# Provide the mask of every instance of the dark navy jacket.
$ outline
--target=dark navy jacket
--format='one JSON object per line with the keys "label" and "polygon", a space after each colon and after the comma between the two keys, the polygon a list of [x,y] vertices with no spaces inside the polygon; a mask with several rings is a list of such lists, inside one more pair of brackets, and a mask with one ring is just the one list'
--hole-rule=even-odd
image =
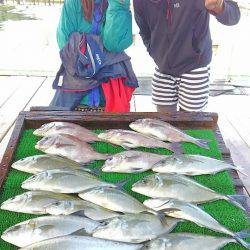
{"label": "dark navy jacket", "polygon": [[[104,82],[108,82],[109,78],[125,78],[124,84],[133,87],[138,87],[138,81],[133,70],[130,60],[132,59],[124,52],[110,52],[105,49],[100,37],[96,35],[75,32],[70,35],[69,40],[60,52],[62,63],[60,70],[59,70],[53,83],[53,88],[65,91],[85,92],[98,86]],[[81,52],[81,46],[85,47],[85,53]],[[62,84],[60,84],[60,77],[62,77]]]}
{"label": "dark navy jacket", "polygon": [[[209,25],[210,15],[208,11],[205,7],[205,0],[133,0],[134,4],[135,16],[136,21],[140,29],[140,34],[149,53],[162,73],[178,76],[191,70],[206,66],[211,62],[212,54],[212,43]],[[225,25],[233,25],[237,24],[240,18],[240,11],[237,4],[230,0],[224,0],[225,10],[220,14],[215,16],[219,22]]]}

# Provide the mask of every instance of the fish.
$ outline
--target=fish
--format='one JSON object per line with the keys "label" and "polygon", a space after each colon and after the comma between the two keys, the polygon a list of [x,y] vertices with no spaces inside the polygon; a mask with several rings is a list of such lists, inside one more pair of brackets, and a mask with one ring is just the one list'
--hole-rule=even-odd
{"label": "fish", "polygon": [[50,192],[36,191],[29,191],[27,192],[26,192],[11,198],[5,201],[1,204],[1,209],[16,212],[22,213],[35,214],[40,215],[47,214],[46,207],[49,205],[59,201],[82,201],[76,197],[64,194],[59,194]]}
{"label": "fish", "polygon": [[207,157],[200,155],[172,155],[170,156],[165,156],[165,158],[156,163],[152,168],[153,172],[164,173],[173,173],[192,176],[198,175],[215,174],[227,170],[235,170],[240,172],[245,175],[241,168],[235,166],[220,160],[215,159]]}
{"label": "fish", "polygon": [[113,158],[106,160],[103,166],[102,167],[102,171],[105,172],[127,173],[139,173],[144,172],[151,169],[154,164],[155,164],[161,160],[166,159],[164,155],[155,154],[146,152],[136,151],[134,151],[130,150],[132,151],[127,151],[119,153],[113,156]]}
{"label": "fish", "polygon": [[63,193],[67,194],[74,193],[78,193],[83,191],[95,187],[102,186],[117,187],[113,184],[102,181],[92,174],[84,171],[69,169],[55,169],[53,170],[48,170],[37,174],[32,176],[23,182],[21,186],[24,189],[33,190],[48,191],[58,193]]}
{"label": "fish", "polygon": [[35,148],[44,152],[48,154],[55,155],[67,158],[81,164],[85,164],[97,160],[105,160],[111,157],[107,154],[102,154],[94,151],[94,150],[88,143],[84,142],[77,138],[70,135],[60,134],[59,135],[55,135],[50,137],[45,137],[38,142],[35,147]]}
{"label": "fish", "polygon": [[113,211],[109,210],[90,202],[86,201],[74,196],[63,194],[59,194],[50,192],[38,191],[29,191],[22,194],[9,199],[1,204],[1,209],[15,212],[42,215],[50,214],[51,215],[74,215],[85,216],[93,220],[101,221],[106,220],[120,215]]}
{"label": "fish", "polygon": [[106,187],[98,187],[79,193],[79,197],[83,199],[84,200],[94,203],[107,209],[109,209],[116,212],[125,213],[140,213],[149,211],[149,209],[139,201],[125,192],[121,190],[116,188]]}
{"label": "fish", "polygon": [[103,140],[122,147],[127,150],[134,148],[142,147],[149,148],[163,148],[172,151],[176,153],[181,153],[183,152],[180,144],[178,143],[169,143],[163,142],[157,139],[144,135],[141,134],[134,131],[117,129],[113,129],[99,134],[98,137]]}
{"label": "fish", "polygon": [[141,249],[142,245],[143,244],[133,244],[117,242],[106,240],[85,236],[62,236],[64,237],[60,237],[43,241],[20,249],[21,250],[137,250]]}
{"label": "fish", "polygon": [[36,155],[21,159],[13,163],[11,167],[17,170],[28,173],[35,174],[48,170],[60,168],[82,169],[82,166],[80,164],[73,161],[68,160],[68,159],[57,156],[48,155],[44,154],[46,155]]}
{"label": "fish", "polygon": [[156,216],[152,214],[126,214],[109,220],[105,225],[101,225],[95,229],[93,233],[93,237],[129,243],[141,243],[155,238],[162,234],[172,231],[180,220],[170,218],[166,219],[164,225],[161,220]]}
{"label": "fish", "polygon": [[[189,233],[172,233],[170,234],[166,234],[159,237],[145,244],[141,249],[142,250],[198,250],[217,250],[222,248],[228,244],[231,243],[236,243],[237,241],[236,240],[232,238],[218,237],[205,235],[201,235]],[[247,243],[243,241],[239,242],[244,246],[249,249],[249,243]]]}
{"label": "fish", "polygon": [[75,234],[84,236],[87,235],[91,235],[97,227],[101,225],[101,223],[87,218],[75,216],[44,216],[25,221],[15,225],[5,230],[1,236],[3,240],[12,244],[19,247],[25,247],[38,242],[49,239],[63,236]]}
{"label": "fish", "polygon": [[96,136],[98,135],[92,132],[92,131],[85,128],[77,124],[72,123],[68,122],[51,122],[43,125],[39,128],[34,131],[33,134],[37,136],[46,137],[55,135],[60,134],[65,134],[73,136],[80,139],[81,140],[87,142],[93,142],[100,141],[100,139]]}
{"label": "fish", "polygon": [[148,119],[140,119],[133,122],[128,126],[133,130],[151,137],[159,139],[163,141],[167,141],[175,143],[182,142],[189,142],[206,149],[209,149],[208,141],[200,139],[195,138],[188,135],[181,130],[173,126],[166,122],[156,119],[150,119],[146,118]]}
{"label": "fish", "polygon": [[61,200],[53,202],[49,204],[45,207],[45,213],[53,215],[69,215],[84,216],[96,221],[101,221],[113,218],[119,216],[120,214],[110,210],[104,208],[93,203],[79,199],[75,199],[77,200]]}
{"label": "fish", "polygon": [[161,174],[157,173],[143,178],[139,181],[133,184],[132,191],[145,195],[152,198],[159,198],[176,199],[187,202],[192,203],[199,204],[206,203],[211,201],[220,200],[225,200],[235,205],[244,210],[245,210],[243,206],[237,201],[245,197],[234,195],[226,195],[220,194],[209,188],[204,186],[192,179],[188,177],[183,175],[173,174]]}
{"label": "fish", "polygon": [[217,232],[223,233],[231,236],[235,238],[240,238],[240,233],[238,234],[228,229],[224,226],[222,225],[210,215],[203,210],[197,206],[193,204],[177,200],[171,199],[149,199],[143,202],[143,204],[152,209],[158,211],[164,211],[164,213],[168,216],[181,219],[187,220],[193,222],[199,226],[202,227],[208,228]]}

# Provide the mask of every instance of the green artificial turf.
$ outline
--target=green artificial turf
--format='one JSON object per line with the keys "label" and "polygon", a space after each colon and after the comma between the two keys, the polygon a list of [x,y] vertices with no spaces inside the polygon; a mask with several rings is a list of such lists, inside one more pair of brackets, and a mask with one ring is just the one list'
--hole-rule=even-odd
{"label": "green artificial turf", "polygon": [[[225,201],[217,201],[203,205],[205,211],[206,211],[222,224],[233,231],[237,232],[249,227],[247,219],[242,210]],[[210,150],[202,149],[195,145],[188,143],[184,143],[183,146],[185,153],[192,154],[202,154],[202,155],[221,159],[221,155],[216,142],[213,132],[209,130],[194,130],[190,131],[187,131],[188,134],[198,138],[210,140]],[[201,176],[195,177],[196,180],[210,188],[223,194],[235,194],[235,192],[230,175],[226,171],[212,176]],[[0,196],[0,203],[1,203],[9,198],[24,192],[20,187],[22,182],[31,175],[11,169]],[[42,153],[34,148],[35,144],[39,139],[32,134],[33,130],[26,130],[23,133],[14,157],[14,162],[22,158]],[[153,174],[149,171],[141,174],[132,174],[100,173],[100,179],[114,183],[127,179],[128,183],[124,187],[128,192],[139,200],[144,201],[147,197],[135,193],[130,190],[132,184],[146,175]],[[9,227],[25,220],[36,217],[33,215],[10,212],[1,210],[0,213],[0,234]],[[198,226],[190,222],[180,222],[174,232],[191,232],[218,236],[222,235]],[[106,143],[99,142],[92,145],[98,152],[115,154],[124,151],[121,147],[116,146]],[[149,149],[141,148],[137,150],[166,154],[170,154],[172,153],[164,149]],[[17,249],[12,245],[7,243],[0,239],[0,250]],[[231,243],[224,247],[223,249],[245,249],[237,244]],[[90,167],[101,167],[104,161],[98,161],[90,164]]]}

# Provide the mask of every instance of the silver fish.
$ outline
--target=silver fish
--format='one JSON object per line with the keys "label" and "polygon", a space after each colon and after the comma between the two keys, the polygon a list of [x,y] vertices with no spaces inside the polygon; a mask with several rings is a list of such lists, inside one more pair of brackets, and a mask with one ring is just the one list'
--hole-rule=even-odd
{"label": "silver fish", "polygon": [[230,195],[226,195],[220,194],[202,185],[190,178],[182,175],[172,174],[156,174],[145,177],[139,181],[133,184],[132,191],[145,195],[152,198],[165,198],[176,199],[187,202],[198,204],[204,203],[217,200],[226,200],[243,209],[245,209],[235,200],[238,196]]}
{"label": "silver fish", "polygon": [[131,129],[143,134],[159,139],[163,141],[176,142],[190,142],[204,148],[209,149],[208,142],[208,141],[200,139],[195,138],[190,136],[166,122],[160,121],[162,120],[152,119],[140,119],[134,122],[133,122],[129,125]]}
{"label": "silver fish", "polygon": [[47,214],[46,209],[47,206],[56,202],[61,201],[79,201],[81,200],[77,198],[69,195],[52,193],[53,192],[32,191],[30,191],[16,196],[7,200],[1,204],[1,209],[16,212],[22,213],[37,214]]}
{"label": "silver fish", "polygon": [[35,148],[40,150],[48,154],[56,155],[68,158],[69,159],[82,164],[91,162],[97,160],[105,160],[109,158],[110,156],[106,154],[102,154],[94,151],[93,149],[88,143],[84,142],[77,138],[69,135],[59,134],[61,135],[57,135],[49,137],[45,137],[36,144]]}
{"label": "silver fish", "polygon": [[62,236],[64,237],[60,237],[40,242],[21,249],[19,250],[137,250],[141,249],[142,245],[140,244],[132,244],[117,242],[90,237],[84,236]]}
{"label": "silver fish", "polygon": [[151,137],[132,131],[128,130],[115,129],[113,130],[109,130],[105,132],[99,134],[98,137],[103,140],[111,143],[117,145],[122,146],[123,148],[128,150],[128,149],[141,147],[152,148],[163,148],[167,149],[171,151],[180,153],[182,152],[181,145],[178,144],[166,143]]}
{"label": "silver fish", "polygon": [[1,237],[3,240],[19,247],[23,247],[45,240],[53,238],[62,236],[71,235],[75,233],[80,234],[83,236],[87,235],[91,235],[96,228],[101,225],[100,223],[90,219],[82,217],[74,216],[44,216],[22,222],[11,227],[2,233]]}
{"label": "silver fish", "polygon": [[144,203],[143,204],[152,209],[158,211],[164,211],[165,214],[171,217],[187,220],[193,222],[198,225],[202,227],[205,227],[213,230],[217,232],[223,233],[229,235],[233,237],[237,237],[237,234],[231,231],[222,225],[211,216],[200,208],[193,204],[181,201],[170,199],[151,199],[144,201]]}
{"label": "silver fish", "polygon": [[75,199],[77,200],[60,200],[50,204],[46,206],[45,210],[45,214],[46,213],[53,215],[68,215],[73,214],[79,216],[85,216],[93,220],[100,221],[106,220],[112,218],[119,216],[119,213],[109,210],[90,202],[79,199]]}
{"label": "silver fish", "polygon": [[199,155],[170,155],[172,156],[167,156],[154,165],[152,169],[153,171],[161,173],[174,173],[193,176],[198,175],[215,174],[222,171],[227,170],[233,169],[238,171],[242,173],[242,171],[240,168],[227,163],[220,160],[215,159]]}
{"label": "silver fish", "polygon": [[149,242],[144,245],[141,250],[218,250],[230,243],[236,243],[236,240],[232,238],[226,238],[210,236],[202,235],[187,233],[172,233],[170,234],[166,234],[159,237]]}
{"label": "silver fish", "polygon": [[33,174],[35,174],[48,170],[60,168],[64,168],[81,169],[81,165],[80,164],[73,161],[68,160],[68,159],[57,156],[47,155],[34,155],[36,156],[32,156],[25,158],[24,158],[12,164],[12,168],[25,172]]}
{"label": "silver fish", "polygon": [[108,159],[105,163],[102,168],[102,171],[107,172],[128,173],[137,173],[144,172],[151,169],[154,164],[155,164],[166,157],[163,155],[156,154],[145,152],[138,151],[134,151],[130,150],[132,151],[127,151],[114,155],[112,159]]}
{"label": "silver fish", "polygon": [[110,183],[105,182],[100,180],[95,176],[87,172],[79,170],[67,169],[55,169],[53,170],[48,170],[37,174],[32,176],[23,182],[21,186],[23,189],[34,190],[47,191],[59,193],[78,193],[91,188],[100,186],[104,186],[115,187],[115,185]]}
{"label": "silver fish", "polygon": [[33,134],[37,136],[46,136],[46,137],[55,135],[60,134],[67,134],[78,138],[83,141],[87,142],[91,142],[100,141],[96,134],[89,130],[79,125],[73,123],[65,122],[53,122],[42,125],[39,129],[35,130]]}
{"label": "silver fish", "polygon": [[131,243],[141,243],[155,238],[164,233],[172,231],[179,221],[175,219],[170,218],[166,219],[164,224],[157,216],[150,214],[127,214],[115,218],[109,221],[108,221],[106,225],[102,225],[95,229],[92,236],[99,238],[117,241]]}
{"label": "silver fish", "polygon": [[127,213],[139,213],[148,211],[149,209],[144,205],[136,199],[123,191],[115,188],[103,187],[98,187],[90,190],[86,190],[86,191],[79,194],[79,197],[83,199],[94,203],[105,208],[118,212]]}

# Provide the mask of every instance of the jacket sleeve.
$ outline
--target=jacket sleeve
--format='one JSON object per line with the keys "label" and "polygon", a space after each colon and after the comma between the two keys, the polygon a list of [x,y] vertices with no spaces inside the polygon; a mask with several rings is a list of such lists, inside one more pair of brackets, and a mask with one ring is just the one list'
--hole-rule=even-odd
{"label": "jacket sleeve", "polygon": [[142,1],[146,1],[144,0],[134,0],[134,9],[135,19],[138,26],[140,30],[140,35],[143,41],[143,42],[149,52],[150,45],[151,35],[150,29],[143,13],[142,6]]}
{"label": "jacket sleeve", "polygon": [[228,26],[236,25],[239,22],[241,14],[240,15],[240,10],[237,3],[230,0],[224,0],[224,9],[222,13],[215,15],[216,19],[221,23]]}
{"label": "jacket sleeve", "polygon": [[132,43],[132,15],[130,9],[130,0],[108,0],[108,6],[106,12],[106,18],[102,33],[103,44],[108,51],[115,52],[120,52],[128,48]]}
{"label": "jacket sleeve", "polygon": [[76,6],[77,1],[73,0],[65,0],[64,3],[62,10],[60,19],[59,24],[57,30],[57,40],[59,48],[62,49],[67,42],[72,32],[76,31],[77,29],[77,4]]}

